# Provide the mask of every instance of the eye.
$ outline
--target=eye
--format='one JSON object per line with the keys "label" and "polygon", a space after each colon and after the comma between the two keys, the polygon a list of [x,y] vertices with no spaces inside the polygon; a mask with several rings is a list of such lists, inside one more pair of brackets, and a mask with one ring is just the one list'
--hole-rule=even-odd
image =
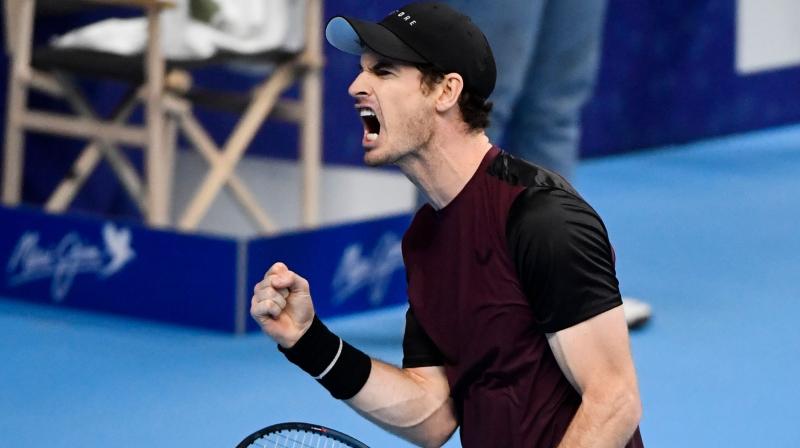
{"label": "eye", "polygon": [[395,75],[396,72],[393,64],[383,61],[379,61],[370,67],[370,71],[376,76],[381,78]]}

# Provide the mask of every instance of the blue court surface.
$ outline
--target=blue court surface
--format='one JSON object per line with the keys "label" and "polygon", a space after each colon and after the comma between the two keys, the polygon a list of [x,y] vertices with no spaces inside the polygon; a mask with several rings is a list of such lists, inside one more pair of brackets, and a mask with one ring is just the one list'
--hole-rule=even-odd
{"label": "blue court surface", "polygon": [[[578,171],[577,187],[604,217],[616,250],[623,293],[649,301],[656,314],[647,326],[631,334],[645,411],[642,430],[647,447],[800,447],[800,385],[800,234],[800,125],[761,132],[587,162]],[[330,398],[314,381],[286,362],[264,335],[256,334],[240,337],[0,299],[0,447],[232,447],[248,433],[271,423],[296,420],[323,424],[351,434],[373,447],[399,447],[408,445],[363,420],[345,405]],[[329,325],[354,344],[385,361],[399,363],[404,310],[399,308],[329,321]],[[459,446],[456,436],[447,446]]]}

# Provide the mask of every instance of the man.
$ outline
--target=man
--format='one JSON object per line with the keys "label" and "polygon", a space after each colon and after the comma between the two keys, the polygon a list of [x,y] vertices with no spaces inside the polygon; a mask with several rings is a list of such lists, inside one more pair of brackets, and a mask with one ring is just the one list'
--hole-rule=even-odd
{"label": "man", "polygon": [[413,3],[393,12],[378,24],[342,17],[331,19],[325,32],[329,42],[341,50],[361,55],[361,72],[348,89],[365,126],[362,141],[367,165],[395,164],[425,195],[430,203],[419,210],[402,242],[410,305],[405,326],[403,369],[370,358],[333,334],[315,317],[308,282],[280,262],[272,266],[254,290],[250,313],[290,360],[316,378],[336,398],[343,399],[366,418],[412,442],[424,446],[441,446],[460,425],[463,447],[638,447],[643,445],[638,430],[641,406],[609,241],[600,218],[561,176],[521,161],[492,146],[485,132],[496,73],[492,53],[483,34],[467,17],[440,3]]}

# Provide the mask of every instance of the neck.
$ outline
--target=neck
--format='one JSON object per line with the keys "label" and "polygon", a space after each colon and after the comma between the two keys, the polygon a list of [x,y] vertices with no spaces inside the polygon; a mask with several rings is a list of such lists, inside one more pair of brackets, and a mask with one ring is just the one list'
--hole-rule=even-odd
{"label": "neck", "polygon": [[491,145],[488,138],[484,132],[466,133],[451,129],[452,132],[439,132],[422,148],[415,152],[413,157],[397,164],[411,182],[415,184],[426,197],[429,203],[438,210],[449,204],[462,190],[475,173]]}

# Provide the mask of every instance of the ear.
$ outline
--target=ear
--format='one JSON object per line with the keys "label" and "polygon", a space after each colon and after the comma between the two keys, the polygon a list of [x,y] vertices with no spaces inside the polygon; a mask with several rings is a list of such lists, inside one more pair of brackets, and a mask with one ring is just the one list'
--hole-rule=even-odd
{"label": "ear", "polygon": [[439,84],[439,90],[436,102],[436,110],[439,112],[446,112],[454,107],[457,107],[459,97],[464,87],[463,77],[456,73],[450,73],[445,75],[444,79]]}

